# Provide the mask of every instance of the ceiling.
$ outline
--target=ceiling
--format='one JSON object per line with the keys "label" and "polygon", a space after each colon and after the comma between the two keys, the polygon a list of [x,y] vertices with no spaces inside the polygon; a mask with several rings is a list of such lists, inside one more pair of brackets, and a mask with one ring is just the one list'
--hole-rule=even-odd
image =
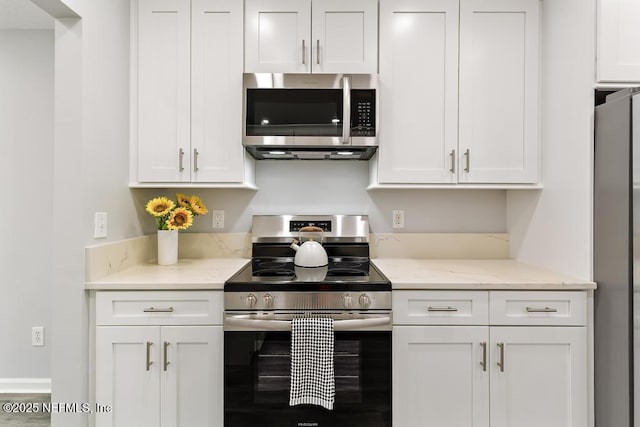
{"label": "ceiling", "polygon": [[29,0],[0,0],[0,29],[54,29],[54,19],[49,15]]}

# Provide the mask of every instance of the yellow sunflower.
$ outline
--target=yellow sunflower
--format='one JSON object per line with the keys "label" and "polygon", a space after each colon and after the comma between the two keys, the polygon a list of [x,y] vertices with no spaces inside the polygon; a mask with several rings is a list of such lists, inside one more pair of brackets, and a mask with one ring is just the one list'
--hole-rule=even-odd
{"label": "yellow sunflower", "polygon": [[197,215],[204,215],[208,213],[208,211],[206,207],[200,198],[194,195],[190,198],[189,202],[191,210]]}
{"label": "yellow sunflower", "polygon": [[172,211],[166,223],[169,230],[182,230],[186,229],[192,225],[193,221],[193,215],[191,211],[186,208],[179,207]]}
{"label": "yellow sunflower", "polygon": [[167,215],[175,206],[174,202],[165,197],[157,197],[159,198],[154,198],[147,203],[146,207],[146,211],[152,215],[156,217],[161,217]]}
{"label": "yellow sunflower", "polygon": [[177,204],[182,207],[187,207],[188,209],[190,202],[190,197],[180,193],[176,193],[176,196]]}

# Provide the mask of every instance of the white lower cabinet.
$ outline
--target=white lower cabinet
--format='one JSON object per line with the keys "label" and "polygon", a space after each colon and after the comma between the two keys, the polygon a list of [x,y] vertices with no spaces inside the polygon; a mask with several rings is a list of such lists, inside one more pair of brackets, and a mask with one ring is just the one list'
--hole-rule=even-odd
{"label": "white lower cabinet", "polygon": [[[204,314],[210,304],[205,300],[217,297],[217,293],[195,292],[175,293],[159,292],[98,292],[96,314],[98,321],[96,328],[95,395],[96,403],[102,406],[108,405],[113,409],[95,415],[95,427],[155,426],[172,427],[222,426],[223,422],[222,390],[223,366],[223,331],[221,325],[199,324],[213,322]],[[119,323],[118,307],[141,307],[127,313],[128,325],[112,325]],[[190,307],[183,303],[189,299],[203,302]],[[139,310],[139,316],[132,315]],[[197,323],[191,326],[184,323]]]}
{"label": "white lower cabinet", "polygon": [[[587,425],[588,397],[587,329],[585,322],[578,326],[564,326],[581,320],[557,315],[568,302],[579,312],[581,302],[585,304],[584,292],[487,292],[494,311],[504,303],[509,307],[522,302],[522,312],[529,314],[521,318],[519,325],[509,326],[494,325],[480,316],[468,316],[470,325],[461,325],[458,313],[471,307],[481,313],[486,312],[486,297],[482,299],[482,292],[394,291],[394,313],[406,307],[413,307],[414,316],[395,319],[405,324],[393,326],[393,425],[405,427],[441,426],[452,427],[583,427]],[[430,301],[422,310],[432,315],[418,316],[415,309],[419,301]],[[556,322],[554,326],[532,326],[541,324]]]}
{"label": "white lower cabinet", "polygon": [[492,427],[583,427],[587,425],[587,366],[586,327],[490,327],[491,358],[492,362],[490,381],[490,418]]}
{"label": "white lower cabinet", "polygon": [[482,344],[487,345],[488,339],[488,327],[478,327],[442,326],[443,327],[399,326],[393,328],[393,425],[399,427],[423,426],[470,427],[489,427],[489,376],[482,369],[483,353]]}

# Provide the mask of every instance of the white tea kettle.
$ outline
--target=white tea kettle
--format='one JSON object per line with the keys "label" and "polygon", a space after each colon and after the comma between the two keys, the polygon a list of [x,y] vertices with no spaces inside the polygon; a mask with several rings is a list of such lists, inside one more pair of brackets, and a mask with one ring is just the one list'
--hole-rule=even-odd
{"label": "white tea kettle", "polygon": [[[311,268],[324,267],[328,265],[328,257],[326,251],[320,242],[313,240],[313,237],[309,237],[308,240],[299,245],[297,240],[293,241],[290,247],[296,251],[294,259],[294,266],[299,267]],[[299,229],[299,240],[302,241],[301,233],[308,232],[321,232],[320,241],[322,241],[323,235],[323,231],[321,228],[313,226],[307,226]]]}

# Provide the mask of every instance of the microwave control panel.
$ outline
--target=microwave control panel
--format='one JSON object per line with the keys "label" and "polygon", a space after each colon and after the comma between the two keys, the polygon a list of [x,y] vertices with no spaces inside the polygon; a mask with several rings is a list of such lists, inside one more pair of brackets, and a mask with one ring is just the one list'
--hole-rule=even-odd
{"label": "microwave control panel", "polygon": [[367,137],[376,136],[376,89],[351,89],[351,137]]}

